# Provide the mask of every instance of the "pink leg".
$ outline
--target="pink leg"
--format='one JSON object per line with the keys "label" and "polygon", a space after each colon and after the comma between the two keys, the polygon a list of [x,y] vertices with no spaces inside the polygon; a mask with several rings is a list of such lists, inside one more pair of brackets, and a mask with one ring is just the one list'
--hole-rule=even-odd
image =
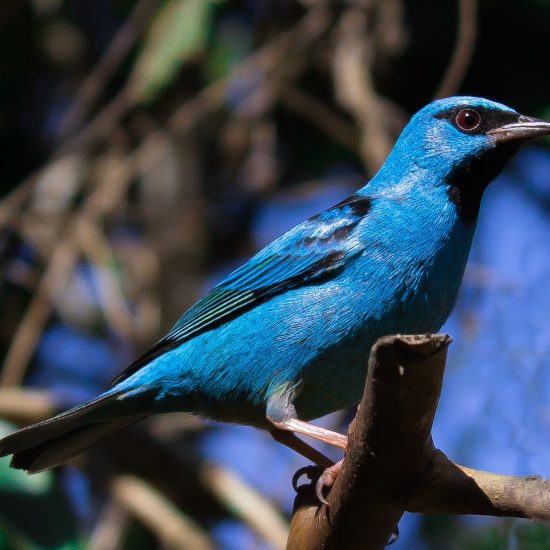
{"label": "pink leg", "polygon": [[348,440],[346,436],[330,430],[325,429],[295,418],[289,418],[284,420],[278,421],[268,417],[275,427],[281,430],[292,432],[308,436],[323,442],[337,447],[343,449],[347,447]]}
{"label": "pink leg", "polygon": [[270,431],[271,436],[278,442],[283,444],[290,448],[322,468],[328,468],[334,465],[334,462],[319,451],[309,445],[296,436],[293,432],[276,429]]}

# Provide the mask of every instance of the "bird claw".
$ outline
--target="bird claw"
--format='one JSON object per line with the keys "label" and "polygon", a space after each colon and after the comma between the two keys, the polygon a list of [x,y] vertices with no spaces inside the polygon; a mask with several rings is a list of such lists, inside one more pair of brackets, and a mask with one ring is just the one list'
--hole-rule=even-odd
{"label": "bird claw", "polygon": [[318,499],[322,504],[329,506],[329,503],[324,496],[324,492],[325,488],[331,488],[340,472],[342,466],[343,460],[341,460],[330,467],[325,469],[321,475],[317,480],[315,486],[315,492]]}
{"label": "bird claw", "polygon": [[316,495],[318,500],[323,504],[327,506],[331,506],[330,505],[328,501],[324,496],[323,493],[325,486],[325,482],[323,478],[323,473],[317,480],[316,484],[315,485],[315,493]]}
{"label": "bird claw", "polygon": [[292,478],[292,486],[295,491],[298,492],[298,481],[304,474],[311,481],[315,480],[315,493],[318,500],[323,504],[330,506],[323,494],[326,488],[331,488],[339,474],[343,461],[342,460],[323,470],[319,476],[320,468],[312,465],[302,467],[295,472]]}
{"label": "bird claw", "polygon": [[309,465],[298,469],[294,474],[292,478],[292,486],[296,493],[299,488],[298,483],[299,479],[304,475],[311,481],[318,478],[320,469],[318,466],[313,465]]}

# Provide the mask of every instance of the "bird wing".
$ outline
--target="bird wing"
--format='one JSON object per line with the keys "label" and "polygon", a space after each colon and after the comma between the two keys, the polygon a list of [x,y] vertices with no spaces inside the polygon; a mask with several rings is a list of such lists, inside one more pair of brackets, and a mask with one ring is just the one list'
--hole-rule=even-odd
{"label": "bird wing", "polygon": [[168,333],[150,349],[125,369],[113,382],[113,385],[128,377],[153,359],[197,335],[222,324],[278,294],[304,285],[317,283],[335,276],[349,260],[362,250],[358,240],[352,236],[353,230],[370,208],[370,200],[366,197],[355,194],[331,208],[303,222],[276,240],[223,280],[186,312],[182,316]]}

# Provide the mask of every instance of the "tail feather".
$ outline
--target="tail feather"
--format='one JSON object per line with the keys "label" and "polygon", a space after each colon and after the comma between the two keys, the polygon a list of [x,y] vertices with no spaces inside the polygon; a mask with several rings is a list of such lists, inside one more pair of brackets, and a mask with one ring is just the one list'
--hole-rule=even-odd
{"label": "tail feather", "polygon": [[57,465],[69,458],[81,452],[94,443],[110,434],[144,418],[147,414],[142,407],[131,406],[132,399],[125,400],[124,392],[110,392],[103,396],[44,421],[22,429],[0,440],[0,456],[13,455],[10,465],[15,468],[35,473]]}
{"label": "tail feather", "polygon": [[15,453],[10,463],[13,468],[25,470],[30,473],[36,473],[58,465],[83,451],[94,443],[108,435],[140,420],[144,416],[120,419],[80,426],[66,433],[44,442]]}

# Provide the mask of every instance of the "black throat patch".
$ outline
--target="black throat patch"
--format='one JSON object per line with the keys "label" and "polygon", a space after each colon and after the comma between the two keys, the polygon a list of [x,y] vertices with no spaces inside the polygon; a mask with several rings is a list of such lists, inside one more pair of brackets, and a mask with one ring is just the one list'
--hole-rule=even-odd
{"label": "black throat patch", "polygon": [[483,194],[490,182],[498,176],[509,159],[515,154],[522,144],[522,140],[513,140],[501,144],[479,157],[467,159],[452,172],[446,179],[448,186],[447,193],[451,201],[455,204],[458,213],[464,222],[469,223],[474,222],[478,215]]}
{"label": "black throat patch", "polygon": [[[483,193],[490,182],[499,175],[507,162],[517,151],[522,144],[524,140],[513,140],[496,145],[494,149],[487,151],[478,156],[467,158],[447,177],[446,182],[448,186],[448,196],[455,205],[460,216],[464,222],[469,223],[475,221],[478,215]],[[518,121],[521,115],[515,112],[466,104],[453,107],[433,115],[439,119],[445,119],[461,132],[469,134],[484,134],[489,131]],[[458,113],[463,110],[475,110],[480,116],[480,124],[471,130],[461,129],[456,120]]]}

